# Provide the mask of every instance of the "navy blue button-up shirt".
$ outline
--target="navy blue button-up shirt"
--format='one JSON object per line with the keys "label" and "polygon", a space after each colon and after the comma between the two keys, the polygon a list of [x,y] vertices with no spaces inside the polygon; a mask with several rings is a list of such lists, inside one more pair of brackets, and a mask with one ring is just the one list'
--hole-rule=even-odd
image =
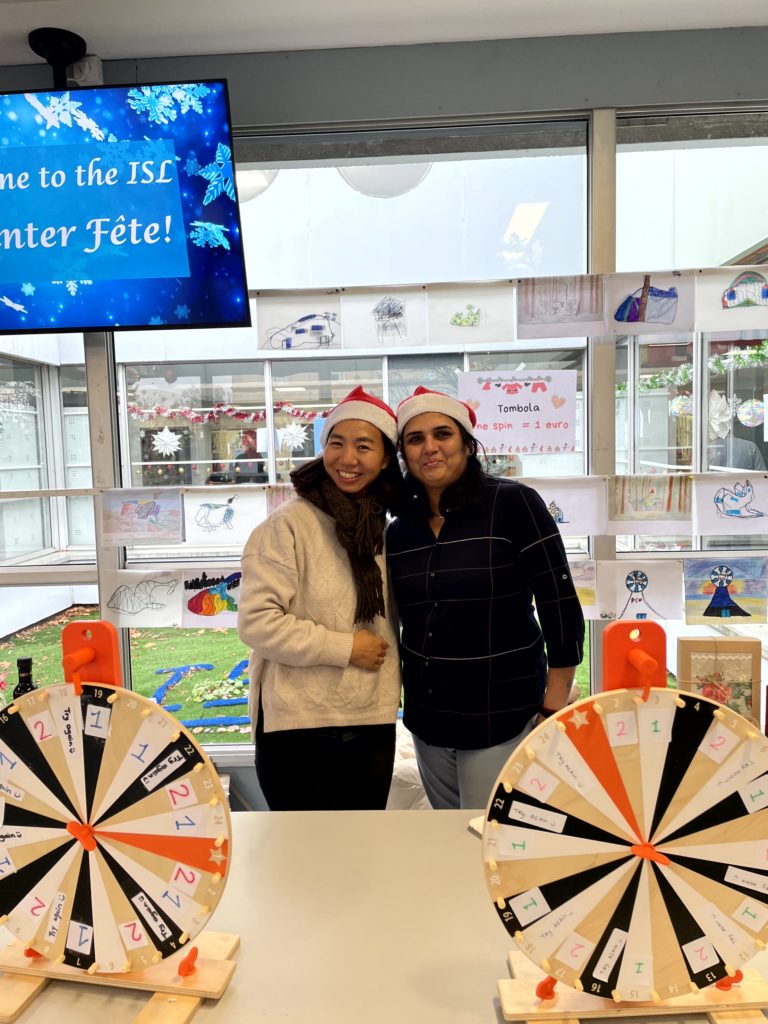
{"label": "navy blue button-up shirt", "polygon": [[460,749],[478,749],[504,742],[518,734],[541,705],[548,667],[576,666],[583,658],[584,621],[557,526],[538,493],[517,481],[486,477],[481,498],[470,507],[447,513],[438,538],[425,521],[403,516],[391,524],[387,533],[387,561],[402,626],[401,652],[403,671],[405,726],[427,743]]}

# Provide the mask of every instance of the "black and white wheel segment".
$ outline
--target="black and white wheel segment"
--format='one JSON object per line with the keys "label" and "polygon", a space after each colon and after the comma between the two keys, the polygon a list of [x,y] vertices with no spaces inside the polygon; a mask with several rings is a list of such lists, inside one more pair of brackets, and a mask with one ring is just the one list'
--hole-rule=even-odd
{"label": "black and white wheel segment", "polygon": [[142,969],[176,952],[203,927],[222,894],[227,874],[231,831],[227,800],[212,763],[181,725],[153,702],[124,689],[85,683],[78,697],[72,683],[30,691],[0,711],[0,912],[2,923],[27,946],[50,959],[89,971],[108,973]]}
{"label": "black and white wheel segment", "polygon": [[567,707],[540,724],[510,756],[491,795],[482,838],[487,886],[502,922],[525,954],[552,976],[579,990],[627,1002],[667,999],[711,984],[745,964],[768,940],[768,739],[749,721],[719,703],[681,691],[652,688],[645,703],[638,690],[610,690]]}

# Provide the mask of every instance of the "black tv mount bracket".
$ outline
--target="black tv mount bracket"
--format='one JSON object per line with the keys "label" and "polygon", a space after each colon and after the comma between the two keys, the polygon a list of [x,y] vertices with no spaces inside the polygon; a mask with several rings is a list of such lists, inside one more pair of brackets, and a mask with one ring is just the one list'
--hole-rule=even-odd
{"label": "black tv mount bracket", "polygon": [[67,89],[66,68],[81,60],[86,55],[87,45],[84,39],[78,35],[65,29],[46,27],[31,31],[28,36],[28,43],[33,52],[44,59],[53,68],[53,89]]}

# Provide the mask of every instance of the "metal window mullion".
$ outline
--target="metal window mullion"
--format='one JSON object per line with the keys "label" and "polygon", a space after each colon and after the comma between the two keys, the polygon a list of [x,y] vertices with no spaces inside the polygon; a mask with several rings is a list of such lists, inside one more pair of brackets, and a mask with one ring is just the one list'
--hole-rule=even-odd
{"label": "metal window mullion", "polygon": [[[39,442],[43,450],[46,471],[44,485],[47,490],[67,487],[63,471],[63,432],[61,394],[59,386],[59,368],[47,365],[40,368],[42,400],[39,409],[38,430],[42,432]],[[58,551],[63,550],[68,544],[68,526],[66,512],[66,499],[60,496],[47,498],[51,549]]]}
{"label": "metal window mullion", "polygon": [[[590,273],[611,273],[615,271],[616,253],[616,109],[596,109],[591,112],[588,152],[588,269]],[[611,476],[615,474],[615,421],[616,343],[613,337],[589,338],[586,369],[584,413],[587,442],[587,473],[594,475]],[[604,622],[596,621],[590,625],[590,677],[592,691],[599,688]],[[592,557],[597,560],[611,561],[616,559],[615,537],[593,536],[589,538]]]}
{"label": "metal window mullion", "polygon": [[263,379],[265,403],[265,424],[267,431],[267,468],[269,485],[277,482],[275,433],[274,420],[274,407],[272,365],[271,360],[264,360],[263,365]]}
{"label": "metal window mullion", "polygon": [[635,335],[627,335],[627,415],[629,426],[627,437],[627,465],[629,474],[636,474],[638,470],[638,448],[637,439],[639,403],[638,398],[640,351],[640,337]]}
{"label": "metal window mullion", "polygon": [[[708,403],[709,379],[707,359],[705,354],[706,344],[702,331],[693,334],[692,355],[692,379],[693,427],[691,439],[692,447],[692,461],[693,473],[706,471],[705,454],[707,450],[708,430]],[[691,537],[691,550],[702,550],[702,535],[696,534]]]}
{"label": "metal window mullion", "polygon": [[391,407],[391,403],[389,393],[389,356],[384,354],[381,358],[382,391],[382,393],[385,402],[387,402]]}
{"label": "metal window mullion", "polygon": [[[110,332],[89,332],[84,334],[85,369],[89,416],[89,436],[94,489],[113,488],[120,486],[119,438],[117,399],[117,377],[115,359],[114,333]],[[125,547],[106,547],[102,541],[100,515],[94,505],[97,572],[100,605],[102,616],[106,594],[105,573],[125,568]],[[121,669],[125,686],[131,687],[131,667],[128,629],[121,627],[118,631]]]}

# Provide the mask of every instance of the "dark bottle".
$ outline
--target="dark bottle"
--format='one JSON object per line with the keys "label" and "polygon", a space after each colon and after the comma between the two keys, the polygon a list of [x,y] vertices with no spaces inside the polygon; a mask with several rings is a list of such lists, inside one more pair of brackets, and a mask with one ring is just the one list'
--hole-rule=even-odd
{"label": "dark bottle", "polygon": [[13,691],[13,698],[15,699],[37,688],[32,679],[32,657],[17,658],[18,683]]}

